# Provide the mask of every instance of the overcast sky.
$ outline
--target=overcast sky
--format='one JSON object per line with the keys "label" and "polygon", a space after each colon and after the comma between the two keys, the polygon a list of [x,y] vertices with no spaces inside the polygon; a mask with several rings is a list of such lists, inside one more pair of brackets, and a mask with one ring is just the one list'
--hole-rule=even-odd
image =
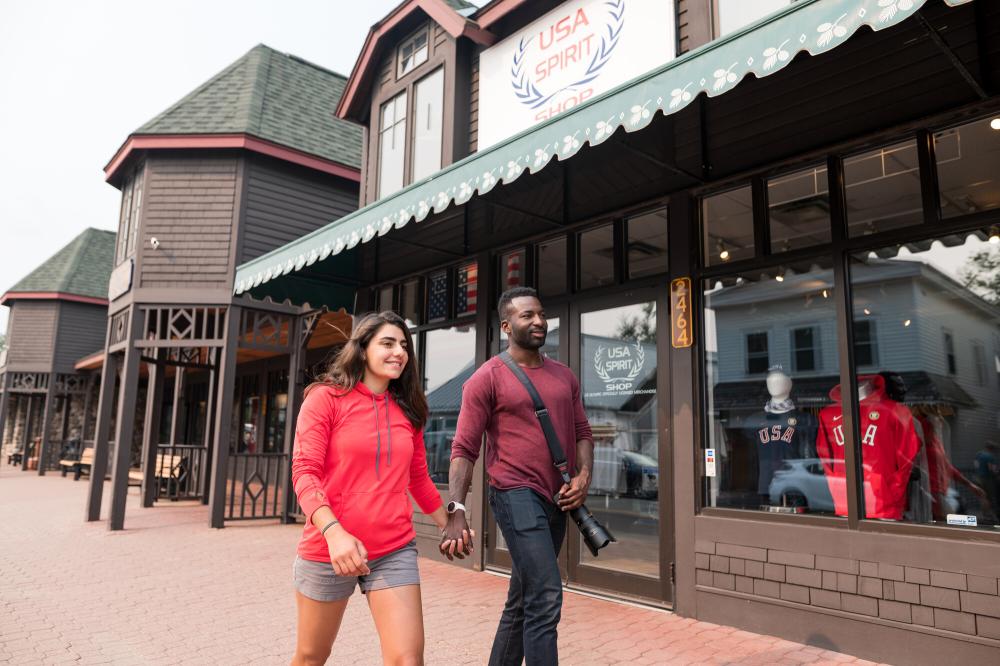
{"label": "overcast sky", "polygon": [[[0,155],[0,294],[7,290],[85,228],[116,229],[119,191],[104,182],[102,169],[131,132],[261,42],[348,76],[370,26],[385,15],[400,0],[367,0],[358,3],[341,0],[174,0],[157,2],[150,0],[0,0]],[[0,306],[0,333],[6,331],[8,308]]]}

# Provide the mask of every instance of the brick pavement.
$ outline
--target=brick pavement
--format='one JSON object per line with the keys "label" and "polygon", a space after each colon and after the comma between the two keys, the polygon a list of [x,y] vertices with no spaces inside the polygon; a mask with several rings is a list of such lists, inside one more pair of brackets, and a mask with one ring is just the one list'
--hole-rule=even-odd
{"label": "brick pavement", "polygon": [[[0,664],[286,664],[293,650],[295,616],[290,581],[291,560],[301,527],[244,523],[218,530],[207,528],[207,509],[197,504],[164,503],[152,509],[140,509],[136,490],[131,490],[125,532],[109,533],[105,523],[83,522],[86,484],[52,474],[42,478],[4,466],[0,470]],[[842,654],[642,608],[567,593],[560,633],[560,648],[564,664],[587,666],[618,664],[778,664],[869,663]],[[421,559],[427,642],[427,664],[484,664],[505,594],[506,579]],[[349,606],[330,664],[380,664],[377,637],[365,604],[357,594]]]}

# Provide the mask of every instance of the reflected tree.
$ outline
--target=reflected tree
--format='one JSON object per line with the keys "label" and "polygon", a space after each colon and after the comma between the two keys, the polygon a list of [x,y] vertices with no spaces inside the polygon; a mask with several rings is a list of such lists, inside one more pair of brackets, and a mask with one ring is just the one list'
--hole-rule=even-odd
{"label": "reflected tree", "polygon": [[1000,305],[1000,249],[985,249],[977,252],[970,257],[966,266],[962,269],[960,274],[965,286],[990,303]]}
{"label": "reflected tree", "polygon": [[617,337],[622,340],[633,340],[639,342],[654,342],[656,338],[655,303],[649,302],[641,305],[642,313],[634,316],[623,315],[619,321],[616,333]]}

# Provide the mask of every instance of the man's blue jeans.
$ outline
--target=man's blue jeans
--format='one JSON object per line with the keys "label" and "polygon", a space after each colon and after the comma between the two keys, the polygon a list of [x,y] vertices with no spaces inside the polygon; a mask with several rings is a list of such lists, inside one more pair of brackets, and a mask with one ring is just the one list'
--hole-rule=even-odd
{"label": "man's blue jeans", "polygon": [[490,487],[489,500],[497,523],[503,535],[512,559],[512,571],[508,596],[497,631],[489,662],[489,666],[519,666],[524,658],[526,666],[554,666],[558,664],[557,629],[561,617],[562,595],[562,582],[558,564],[558,555],[566,531],[566,516],[558,507],[527,488],[500,490]]}

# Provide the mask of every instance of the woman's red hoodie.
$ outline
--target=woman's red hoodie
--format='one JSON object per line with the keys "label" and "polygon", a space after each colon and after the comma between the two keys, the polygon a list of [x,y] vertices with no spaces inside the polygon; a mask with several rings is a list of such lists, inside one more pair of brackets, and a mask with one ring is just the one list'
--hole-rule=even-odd
{"label": "woman's red hoodie", "polygon": [[292,464],[292,480],[299,503],[308,519],[297,552],[303,559],[328,562],[330,558],[326,542],[311,520],[312,514],[321,506],[329,506],[346,530],[363,543],[371,560],[396,550],[415,538],[409,492],[425,514],[435,511],[442,503],[439,492],[429,477],[422,431],[417,431],[389,393],[376,394],[361,382],[346,394],[333,386],[319,385],[308,391],[297,419]]}

